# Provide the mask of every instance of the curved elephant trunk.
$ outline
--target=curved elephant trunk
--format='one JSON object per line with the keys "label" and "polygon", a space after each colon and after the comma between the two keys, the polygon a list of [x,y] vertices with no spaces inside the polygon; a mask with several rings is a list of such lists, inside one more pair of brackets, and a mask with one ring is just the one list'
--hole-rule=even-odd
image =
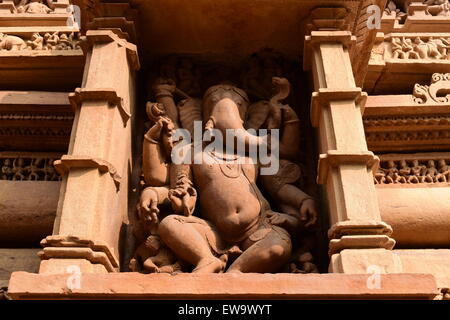
{"label": "curved elephant trunk", "polygon": [[238,144],[243,143],[247,148],[254,148],[266,144],[266,140],[262,137],[251,134],[245,130],[243,125],[244,121],[241,117],[239,108],[235,101],[229,98],[221,98],[212,108],[208,121],[206,122],[205,129],[215,129],[220,130],[224,138],[227,137],[227,131],[230,130],[229,134],[233,134],[237,140]]}

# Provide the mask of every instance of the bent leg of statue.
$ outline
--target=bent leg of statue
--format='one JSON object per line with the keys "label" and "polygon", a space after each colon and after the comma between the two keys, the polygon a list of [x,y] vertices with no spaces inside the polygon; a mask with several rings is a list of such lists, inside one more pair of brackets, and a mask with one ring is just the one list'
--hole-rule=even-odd
{"label": "bent leg of statue", "polygon": [[210,245],[206,236],[206,232],[211,236],[217,236],[213,230],[206,224],[194,223],[188,222],[189,218],[176,215],[168,215],[161,223],[158,230],[161,238],[166,245],[174,252],[176,256],[196,266],[193,273],[213,273],[223,271],[225,265],[223,261],[213,255]]}
{"label": "bent leg of statue", "polygon": [[288,235],[282,235],[278,232],[272,229],[264,238],[256,242],[249,239],[245,240],[243,244],[244,252],[234,262],[228,269],[227,272],[263,273],[276,272],[289,261],[292,249],[292,245]]}

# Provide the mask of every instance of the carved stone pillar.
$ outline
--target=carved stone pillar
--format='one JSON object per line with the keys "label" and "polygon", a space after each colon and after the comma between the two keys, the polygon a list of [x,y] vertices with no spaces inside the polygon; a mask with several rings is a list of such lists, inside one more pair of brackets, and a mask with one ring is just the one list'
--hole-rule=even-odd
{"label": "carved stone pillar", "polygon": [[131,169],[131,123],[130,118],[134,108],[134,73],[139,67],[136,46],[119,37],[115,32],[104,30],[87,31],[86,44],[87,56],[82,88],[78,88],[69,97],[75,112],[75,118],[68,153],[55,163],[58,171],[64,175],[53,234],[41,242],[44,248],[40,255],[42,260],[40,273],[65,273],[68,266],[73,265],[79,266],[82,272],[113,272],[119,269],[119,236],[122,224],[127,215],[128,203],[128,173]]}
{"label": "carved stone pillar", "polygon": [[[392,232],[392,228],[381,220],[373,178],[373,171],[377,169],[379,159],[367,149],[362,119],[363,109],[367,95],[355,84],[349,52],[350,47],[356,40],[348,31],[313,31],[310,36],[306,36],[304,63],[304,69],[312,71],[315,92],[312,94],[311,119],[313,126],[318,128],[320,156],[318,172],[318,183],[323,184],[327,195],[331,226],[328,233],[330,239],[329,254],[333,258],[329,269],[333,272],[347,272],[336,266],[336,261],[349,255],[340,256],[340,252],[345,249],[352,250],[352,260],[359,256],[366,261],[374,264],[380,260],[380,254],[387,255],[386,259],[391,259],[392,253],[388,251],[393,248],[395,241],[389,237]],[[353,273],[365,272],[364,268],[358,268]],[[374,259],[369,258],[373,251]],[[359,251],[353,249],[369,249]]]}

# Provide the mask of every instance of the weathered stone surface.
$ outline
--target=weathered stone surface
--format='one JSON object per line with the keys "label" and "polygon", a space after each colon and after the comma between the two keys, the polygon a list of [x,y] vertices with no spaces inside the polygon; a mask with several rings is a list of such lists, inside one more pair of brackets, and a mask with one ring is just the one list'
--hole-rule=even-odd
{"label": "weathered stone surface", "polygon": [[282,274],[183,274],[176,275],[162,274],[155,274],[145,275],[133,273],[99,274],[82,274],[80,285],[81,289],[68,289],[67,281],[71,274],[39,275],[22,272],[17,272],[12,275],[8,293],[13,299],[34,299],[57,298],[92,299],[118,298],[129,299],[135,298],[148,299],[156,298],[163,299],[168,298],[179,299],[200,298],[230,299],[235,298],[258,299],[268,298],[299,299],[342,299],[346,298],[367,299],[394,299],[400,297],[404,299],[433,299],[438,293],[433,276],[426,274],[395,274],[381,275],[381,285],[379,289],[369,289],[367,285],[369,275],[317,274],[302,275]]}
{"label": "weathered stone surface", "polygon": [[0,180],[0,244],[7,245],[16,245],[33,244],[37,247],[41,239],[52,232],[59,196],[60,182],[56,181],[10,181]]}
{"label": "weathered stone surface", "polygon": [[[294,58],[303,52],[303,42],[299,41],[300,37],[308,32],[308,25],[311,21],[311,10],[318,7],[330,7],[330,1],[309,1],[286,0],[281,4],[271,0],[259,0],[256,5],[252,1],[228,0],[218,0],[213,3],[207,0],[200,0],[190,3],[178,0],[168,2],[163,0],[152,1],[136,0],[132,2],[139,9],[140,27],[140,34],[144,35],[140,40],[146,56],[158,56],[170,54],[174,52],[190,55],[194,54],[222,61],[227,64],[234,63],[264,47],[270,47],[284,52],[290,57]],[[357,13],[366,9],[368,2],[382,5],[383,1],[339,1],[333,1],[332,7],[345,7],[348,11],[347,17],[349,30],[357,29],[360,34],[360,42],[364,41],[367,34],[365,26],[367,15],[362,13],[359,17]],[[364,59],[361,49],[357,54],[359,58]],[[336,16],[330,16],[331,20],[335,20]],[[175,27],[178,32],[173,32]],[[158,42],[158,46],[153,45]]]}
{"label": "weathered stone surface", "polygon": [[40,260],[38,257],[37,253],[40,249],[0,249],[0,288],[7,287],[11,274],[16,271],[23,271],[36,273],[39,269],[39,264]]}
{"label": "weathered stone surface", "polygon": [[426,250],[393,250],[394,254],[400,258],[402,267],[404,273],[421,273],[425,272],[431,274],[435,277],[438,288],[450,288],[450,249],[440,249],[438,250],[428,249]]}
{"label": "weathered stone surface", "polygon": [[393,229],[393,233],[392,237],[396,240],[399,247],[408,248],[445,248],[450,246],[450,202],[448,196],[450,189],[447,183],[440,186],[435,186],[427,184],[395,185],[390,184],[377,187],[377,191],[380,210],[383,220],[390,224]]}

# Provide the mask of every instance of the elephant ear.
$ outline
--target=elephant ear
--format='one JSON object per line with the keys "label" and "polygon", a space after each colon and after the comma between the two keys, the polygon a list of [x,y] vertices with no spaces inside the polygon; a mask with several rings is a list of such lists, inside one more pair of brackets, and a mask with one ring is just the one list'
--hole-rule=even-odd
{"label": "elephant ear", "polygon": [[247,111],[247,120],[245,124],[245,129],[253,129],[257,130],[261,128],[266,122],[269,116],[270,112],[270,105],[268,101],[264,100],[250,105]]}
{"label": "elephant ear", "polygon": [[181,101],[178,105],[179,117],[182,128],[183,128],[189,131],[192,138],[194,135],[194,121],[198,121],[202,122],[202,107],[201,100],[197,99],[190,98]]}

